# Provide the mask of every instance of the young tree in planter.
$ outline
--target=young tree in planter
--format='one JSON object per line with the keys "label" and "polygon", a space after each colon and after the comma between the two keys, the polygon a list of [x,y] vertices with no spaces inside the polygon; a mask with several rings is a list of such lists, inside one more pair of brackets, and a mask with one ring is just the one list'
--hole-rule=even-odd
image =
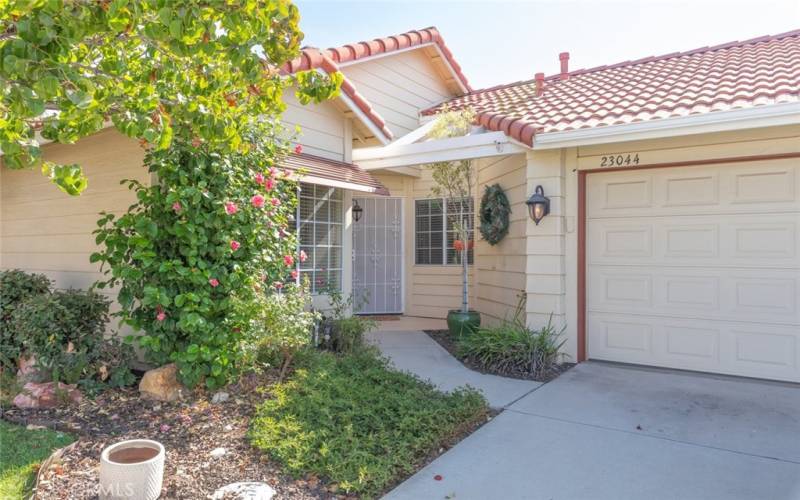
{"label": "young tree in planter", "polygon": [[[462,267],[462,305],[460,310],[449,310],[447,319],[450,332],[454,335],[460,336],[468,330],[472,330],[480,326],[480,316],[478,312],[469,309],[468,252],[474,244],[470,237],[470,227],[474,221],[470,221],[469,208],[473,201],[475,182],[475,172],[471,160],[435,162],[425,166],[431,171],[434,184],[431,190],[433,195],[444,200],[446,207],[447,219],[446,223],[454,228],[457,238],[454,242],[454,248],[458,253]],[[443,139],[463,136],[469,133],[475,118],[475,112],[469,109],[454,111],[445,109],[438,117],[428,136],[433,139]],[[458,208],[456,213],[451,213],[450,207]]]}
{"label": "young tree in planter", "polygon": [[74,196],[88,185],[79,165],[58,165],[43,161],[38,138],[69,144],[110,125],[147,148],[146,164],[159,183],[151,187],[129,182],[139,200],[122,216],[102,215],[96,241],[105,247],[91,259],[109,266],[110,277],[99,286],[118,286],[122,320],[145,332],[140,344],[154,362],[177,361],[182,379],[191,386],[203,380],[211,388],[229,381],[240,368],[241,342],[247,336],[260,287],[273,287],[289,274],[298,255],[286,231],[295,201],[295,182],[274,167],[288,151],[277,120],[284,107],[282,93],[293,85],[300,102],[319,102],[338,93],[341,75],[328,76],[312,71],[286,76],[277,69],[298,54],[302,36],[297,8],[287,0],[10,0],[0,3],[0,143],[6,168],[22,168],[39,165],[60,189]]}

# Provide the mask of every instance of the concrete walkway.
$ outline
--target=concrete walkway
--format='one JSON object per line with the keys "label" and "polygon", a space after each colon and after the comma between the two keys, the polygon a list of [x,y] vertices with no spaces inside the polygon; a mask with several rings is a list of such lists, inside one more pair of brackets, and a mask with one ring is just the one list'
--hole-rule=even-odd
{"label": "concrete walkway", "polygon": [[608,500],[756,500],[800,500],[800,386],[664,370],[638,368],[587,361],[510,405],[505,411],[385,496],[392,500],[457,499]]}
{"label": "concrete walkway", "polygon": [[[411,372],[423,379],[429,381],[444,391],[450,391],[458,387],[468,385],[481,391],[491,407],[499,409],[507,406],[524,396],[542,384],[538,382],[513,379],[478,373],[467,368],[452,356],[443,348],[422,331],[401,331],[380,330],[367,334],[367,341],[376,345],[392,362],[397,369]],[[382,329],[391,327],[390,322],[382,322]]]}

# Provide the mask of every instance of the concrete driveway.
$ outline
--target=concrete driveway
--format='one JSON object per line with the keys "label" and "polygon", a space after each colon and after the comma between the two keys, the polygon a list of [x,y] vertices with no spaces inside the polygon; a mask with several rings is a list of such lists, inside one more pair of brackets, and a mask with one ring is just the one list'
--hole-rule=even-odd
{"label": "concrete driveway", "polygon": [[580,364],[554,381],[544,385],[507,407],[505,411],[386,496],[390,499],[430,499],[655,500],[761,500],[800,500],[800,386],[794,385],[589,362]]}

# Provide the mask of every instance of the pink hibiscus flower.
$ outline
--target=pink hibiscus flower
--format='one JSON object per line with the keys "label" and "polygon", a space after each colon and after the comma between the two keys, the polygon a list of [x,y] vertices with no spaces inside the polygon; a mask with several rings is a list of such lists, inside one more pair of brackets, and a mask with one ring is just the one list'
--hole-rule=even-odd
{"label": "pink hibiscus flower", "polygon": [[182,207],[180,203],[176,201],[172,204],[172,208],[174,212],[179,214],[182,210]]}
{"label": "pink hibiscus flower", "polygon": [[219,282],[217,279],[213,278],[212,277],[209,281],[210,286],[216,288],[218,285],[219,287]]}
{"label": "pink hibiscus flower", "polygon": [[235,203],[231,202],[226,202],[225,205],[225,210],[228,215],[232,215],[236,213],[237,213],[238,209],[237,205]]}
{"label": "pink hibiscus flower", "polygon": [[240,244],[238,241],[234,240],[233,239],[230,243],[230,247],[232,251],[235,251],[239,249],[241,245]]}
{"label": "pink hibiscus flower", "polygon": [[272,190],[275,186],[275,182],[273,178],[268,178],[264,183],[266,190]]}
{"label": "pink hibiscus flower", "polygon": [[265,199],[262,195],[258,194],[256,194],[250,199],[251,203],[254,207],[259,208],[263,207],[264,203],[265,203]]}
{"label": "pink hibiscus flower", "polygon": [[284,262],[286,266],[292,266],[294,263],[294,259],[292,255],[285,255],[284,258]]}
{"label": "pink hibiscus flower", "polygon": [[276,207],[281,205],[281,201],[277,198],[272,198],[270,201],[272,205]]}
{"label": "pink hibiscus flower", "polygon": [[284,286],[282,282],[278,281],[277,281],[273,283],[273,285],[276,289],[281,290],[283,287]]}
{"label": "pink hibiscus flower", "polygon": [[258,184],[263,184],[265,179],[264,180],[264,175],[260,172],[259,172],[254,175],[254,181]]}
{"label": "pink hibiscus flower", "polygon": [[295,154],[302,154],[303,149],[301,145],[299,144],[295,146],[294,150]]}
{"label": "pink hibiscus flower", "polygon": [[299,258],[300,262],[307,262],[305,261],[309,258],[308,257],[305,251],[301,250],[299,254]]}
{"label": "pink hibiscus flower", "polygon": [[290,274],[292,279],[295,280],[297,280],[299,273],[295,268],[294,270],[292,270]]}

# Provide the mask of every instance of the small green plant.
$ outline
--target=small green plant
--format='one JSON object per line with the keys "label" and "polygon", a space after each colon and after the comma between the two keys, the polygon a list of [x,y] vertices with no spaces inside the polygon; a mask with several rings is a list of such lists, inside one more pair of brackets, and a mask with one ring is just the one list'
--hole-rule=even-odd
{"label": "small green plant", "polygon": [[17,361],[21,354],[22,344],[20,338],[13,329],[11,323],[12,313],[26,300],[32,297],[48,294],[51,282],[45,275],[29,273],[16,269],[12,270],[0,271],[0,368],[15,369]]}
{"label": "small green plant", "polygon": [[52,293],[31,298],[22,303],[12,314],[10,323],[26,355],[32,355],[36,361],[36,367],[48,374],[51,379],[72,383],[93,379],[108,381],[113,385],[127,385],[134,380],[129,368],[134,353],[130,346],[121,344],[116,338],[105,339],[105,329],[108,319],[110,302],[106,297],[91,291],[69,290],[57,290]]}
{"label": "small green plant", "polygon": [[378,326],[374,320],[364,317],[352,315],[352,311],[359,308],[362,303],[368,299],[364,297],[357,297],[352,293],[345,297],[339,289],[331,288],[325,291],[329,298],[330,308],[322,325],[323,335],[319,346],[332,351],[342,353],[350,353],[364,346],[364,334]]}
{"label": "small green plant", "polygon": [[474,389],[462,389],[446,394],[410,375],[393,370],[370,349],[361,349],[351,354],[339,355],[308,349],[299,358],[300,364],[287,381],[271,388],[272,396],[260,406],[251,424],[249,435],[254,446],[267,453],[295,477],[314,474],[337,484],[344,492],[364,498],[374,498],[400,479],[415,471],[424,460],[441,447],[485,419],[487,408],[484,398]]}
{"label": "small green plant", "polygon": [[308,309],[310,301],[307,284],[289,284],[259,297],[257,313],[253,321],[252,333],[247,343],[250,351],[250,363],[273,364],[269,362],[276,359],[280,369],[279,379],[284,378],[297,352],[304,347],[310,344],[314,325],[319,318],[318,314]]}
{"label": "small green plant", "polygon": [[458,342],[458,352],[460,357],[469,359],[487,369],[500,373],[518,373],[527,374],[537,378],[545,376],[555,368],[559,362],[560,350],[566,340],[562,338],[564,329],[558,330],[552,323],[552,314],[546,326],[538,330],[532,330],[526,326],[523,308],[524,298],[522,296],[511,320],[506,319],[498,326],[481,328],[461,338]]}

